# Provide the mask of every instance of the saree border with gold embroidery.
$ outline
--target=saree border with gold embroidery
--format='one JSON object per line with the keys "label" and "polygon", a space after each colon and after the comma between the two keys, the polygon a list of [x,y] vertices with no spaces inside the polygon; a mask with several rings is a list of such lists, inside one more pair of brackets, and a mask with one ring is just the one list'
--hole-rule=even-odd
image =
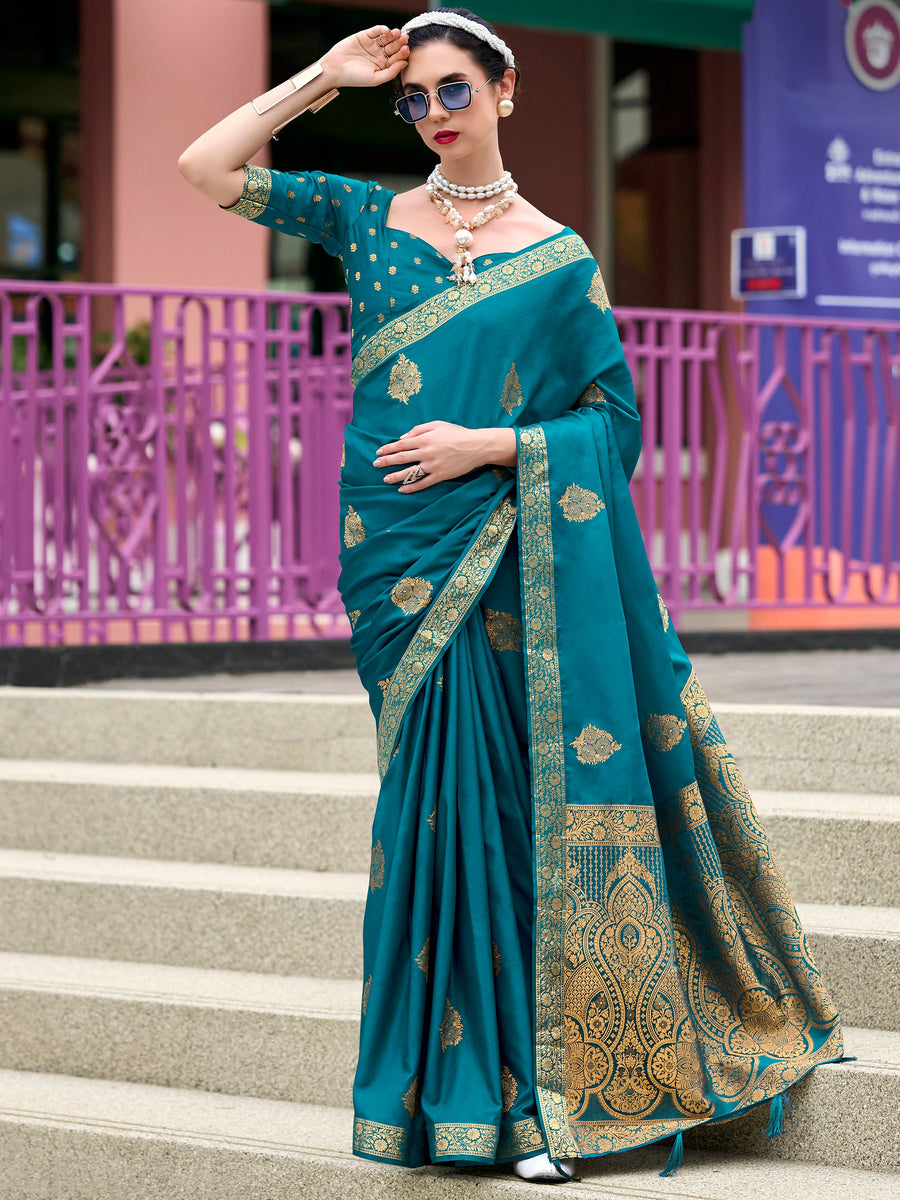
{"label": "saree border with gold embroidery", "polygon": [[569,1128],[565,1099],[564,1026],[562,975],[565,929],[564,888],[566,791],[559,660],[556,638],[555,582],[546,437],[540,425],[522,430],[519,440],[519,503],[523,517],[520,532],[522,561],[523,631],[527,647],[526,670],[529,704],[535,820],[534,837],[536,895],[535,972],[536,1089],[551,1158],[576,1156],[579,1151]]}
{"label": "saree border with gold embroidery", "polygon": [[388,768],[404,716],[419,687],[462,625],[496,569],[515,526],[517,517],[515,501],[505,494],[491,511],[468,550],[452,572],[448,581],[430,606],[426,615],[412,636],[386,688],[378,720],[378,766],[382,779]]}

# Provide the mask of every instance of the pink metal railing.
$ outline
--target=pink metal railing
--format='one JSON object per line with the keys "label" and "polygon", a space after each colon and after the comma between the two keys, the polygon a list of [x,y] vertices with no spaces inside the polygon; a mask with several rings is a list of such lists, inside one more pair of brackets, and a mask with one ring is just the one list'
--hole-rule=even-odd
{"label": "pink metal railing", "polygon": [[[337,488],[342,432],[350,413],[348,302],[344,295],[255,293],[0,282],[0,644],[259,639],[348,634],[336,587],[339,542]],[[662,310],[618,309],[617,317],[642,410],[644,447],[632,491],[660,589],[674,617],[689,609],[900,604],[900,325],[818,321]]]}

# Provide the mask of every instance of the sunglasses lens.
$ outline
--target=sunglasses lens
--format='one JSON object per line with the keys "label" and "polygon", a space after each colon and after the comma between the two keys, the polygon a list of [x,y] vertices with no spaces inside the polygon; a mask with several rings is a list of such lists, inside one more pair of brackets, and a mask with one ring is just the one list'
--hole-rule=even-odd
{"label": "sunglasses lens", "polygon": [[426,116],[428,109],[427,98],[421,93],[416,93],[409,96],[400,97],[397,102],[397,109],[402,119],[408,123],[414,123],[420,121]]}
{"label": "sunglasses lens", "polygon": [[467,107],[471,102],[471,89],[467,80],[443,85],[437,89],[439,98],[444,107],[449,110],[457,110]]}

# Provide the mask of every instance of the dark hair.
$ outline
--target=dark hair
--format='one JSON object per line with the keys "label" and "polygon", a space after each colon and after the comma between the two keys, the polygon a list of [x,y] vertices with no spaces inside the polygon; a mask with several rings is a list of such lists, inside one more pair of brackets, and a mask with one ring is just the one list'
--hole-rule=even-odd
{"label": "dark hair", "polygon": [[[469,53],[472,57],[486,72],[490,79],[499,80],[508,68],[503,55],[487,42],[463,29],[443,24],[429,24],[409,31],[408,37],[410,50],[432,42],[445,41]],[[447,13],[463,17],[485,27],[489,32],[497,34],[489,22],[466,8],[445,8],[431,10],[433,14]],[[515,91],[518,91],[520,74],[517,66]]]}

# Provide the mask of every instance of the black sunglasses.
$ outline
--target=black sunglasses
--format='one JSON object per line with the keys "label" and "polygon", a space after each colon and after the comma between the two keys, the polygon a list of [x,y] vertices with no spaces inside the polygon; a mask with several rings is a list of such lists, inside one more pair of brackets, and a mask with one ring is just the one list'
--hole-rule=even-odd
{"label": "black sunglasses", "polygon": [[[407,123],[415,123],[425,118],[429,110],[429,100],[431,95],[436,95],[444,108],[448,111],[458,111],[468,107],[472,104],[473,90],[469,81],[455,81],[440,85],[434,93],[417,92],[399,97],[396,102],[394,112]],[[493,80],[488,79],[474,91],[478,92]]]}

